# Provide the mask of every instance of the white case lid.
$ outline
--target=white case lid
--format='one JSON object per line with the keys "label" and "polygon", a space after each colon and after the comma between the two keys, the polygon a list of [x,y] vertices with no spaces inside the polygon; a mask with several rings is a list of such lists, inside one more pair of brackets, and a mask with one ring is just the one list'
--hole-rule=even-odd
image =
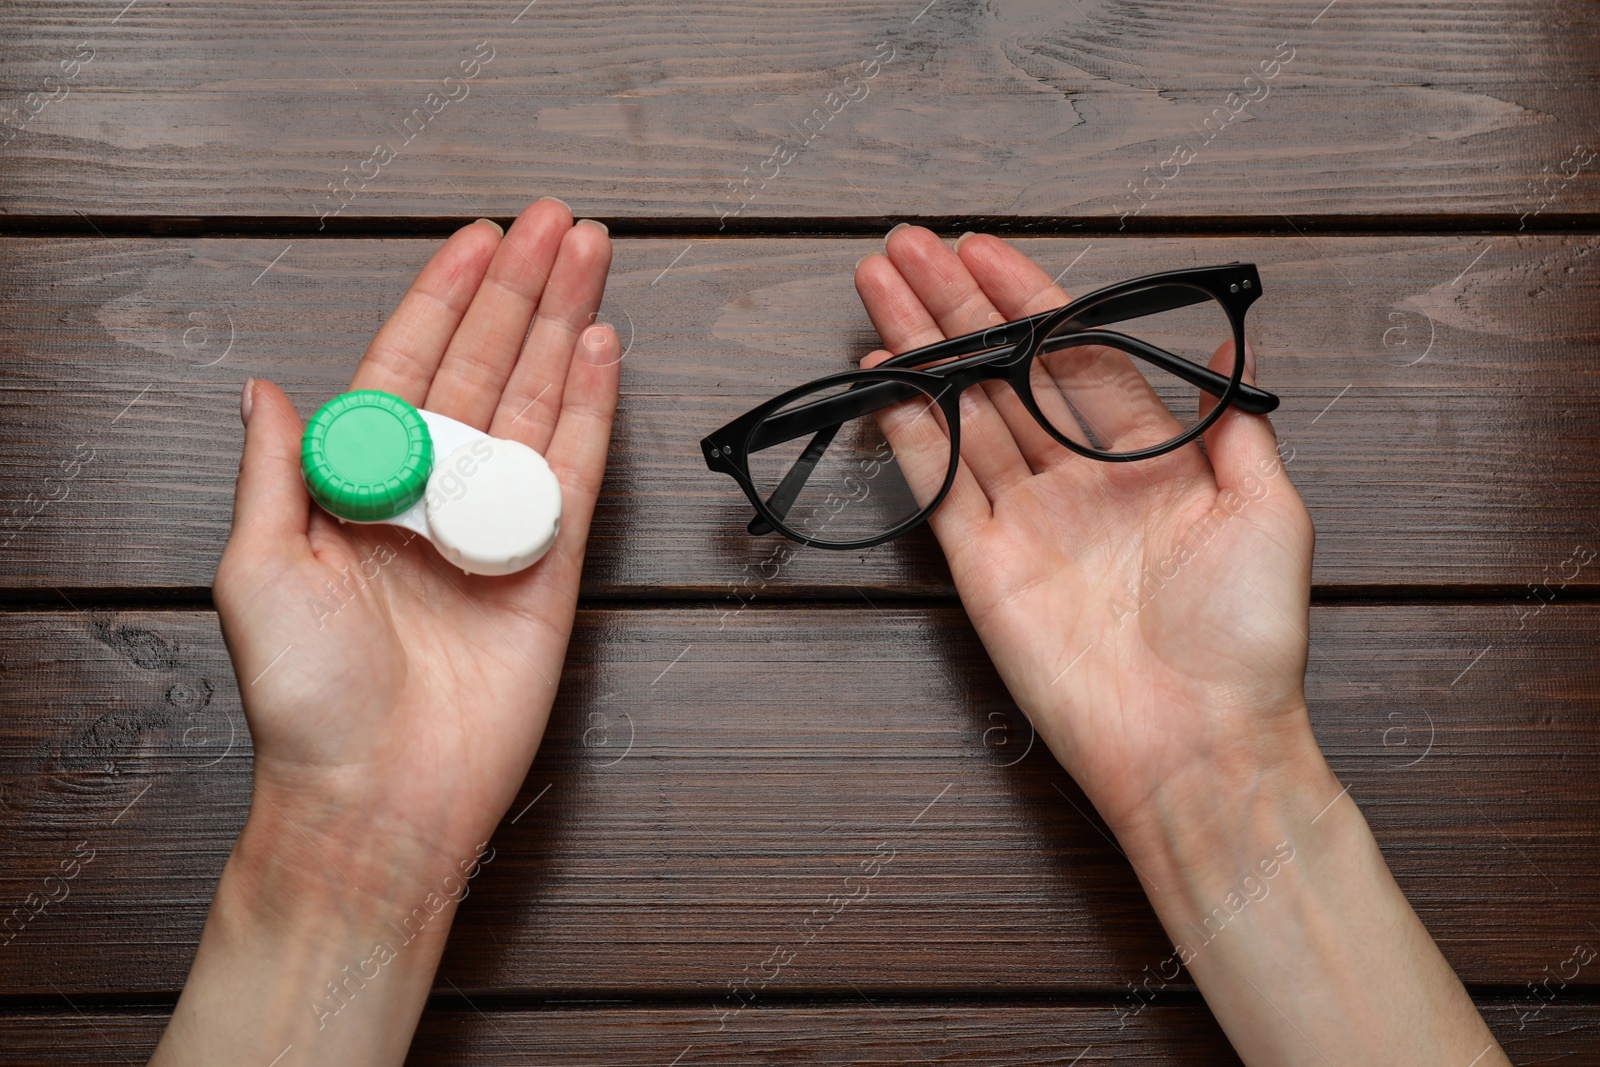
{"label": "white case lid", "polygon": [[461,443],[436,460],[423,501],[430,540],[444,557],[470,574],[507,575],[532,565],[551,549],[559,530],[562,506],[560,484],[542,455],[519,442],[482,436]]}

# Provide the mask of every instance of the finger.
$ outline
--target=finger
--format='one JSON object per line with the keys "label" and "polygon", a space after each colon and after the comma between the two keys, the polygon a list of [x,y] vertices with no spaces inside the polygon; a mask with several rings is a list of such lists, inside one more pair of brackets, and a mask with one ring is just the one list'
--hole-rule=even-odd
{"label": "finger", "polygon": [[270,554],[306,544],[310,503],[301,475],[300,459],[302,424],[292,404],[278,387],[264,380],[248,380],[241,398],[241,415],[245,421],[245,440],[236,487],[231,540]]}
{"label": "finger", "polygon": [[[1034,261],[1007,242],[993,235],[967,233],[956,243],[957,254],[1001,315],[1012,320],[1064,306],[1071,298]],[[1030,380],[1036,402],[1051,424],[1078,443],[1092,448],[1091,439],[1052,378],[1044,361],[1036,360],[1030,371]],[[1070,453],[1051,438],[1049,447],[1028,455],[1029,462],[1037,467],[1050,466]]]}
{"label": "finger", "polygon": [[571,213],[563,201],[546,197],[525,209],[500,243],[465,314],[452,337],[427,393],[426,408],[486,430],[500,402],[502,391],[518,359],[566,231],[572,227]]}
{"label": "finger", "polygon": [[495,436],[513,437],[542,452],[548,447],[564,407],[563,391],[580,334],[595,321],[603,295],[611,258],[611,243],[604,224],[586,219],[566,230],[527,339],[501,397],[493,422]]}
{"label": "finger", "polygon": [[[896,256],[919,265],[923,254],[919,246],[923,238],[944,249],[949,261],[956,259],[931,232],[919,227],[894,230],[888,240],[889,256],[871,256],[857,266],[856,287],[889,351],[899,353],[989,324],[981,321],[968,329],[948,324],[939,320],[937,307],[944,307],[949,324],[962,321],[960,316],[949,312],[951,297],[941,294],[931,306],[928,293],[918,289],[900,268]],[[986,391],[967,390],[960,399],[962,426],[962,455],[984,492],[993,499],[1032,474],[1007,426],[988,398]],[[929,275],[929,269],[915,264],[909,269],[921,276]],[[935,287],[925,281],[924,288],[931,291]]]}
{"label": "finger", "polygon": [[1007,242],[993,235],[970,233],[962,236],[956,246],[956,253],[994,307],[1009,321],[1061,307],[1069,302],[1069,297],[1034,261]]}
{"label": "finger", "polygon": [[[1016,317],[993,303],[957,253],[952,251],[927,230],[908,228],[900,232],[889,257],[899,266],[904,258],[903,274],[948,337],[970,332]],[[987,398],[1009,432],[1030,470],[1041,470],[1065,457],[1068,452],[1045,431],[1009,386],[1001,382],[986,382],[974,399]],[[980,432],[973,445],[989,448],[992,435],[998,430],[995,420],[985,415],[980,421]]]}
{"label": "finger", "polygon": [[[1250,414],[1231,407],[1204,434],[1205,446],[1219,488],[1241,488],[1246,478],[1263,479],[1277,474],[1280,464],[1280,455],[1274,428],[1268,416]],[[1231,375],[1233,364],[1233,344],[1231,340],[1218,347],[1210,366],[1219,373]],[[1253,347],[1247,341],[1245,363],[1240,377],[1244,383],[1254,385],[1256,364]],[[1217,400],[1201,392],[1200,414],[1203,419],[1216,406]]]}
{"label": "finger", "polygon": [[[1050,423],[1068,437],[1098,449],[1123,451],[1163,442],[1183,432],[1130,356],[1114,347],[1085,345],[1040,356],[1030,374],[1036,402]],[[958,243],[958,255],[996,307],[1009,320],[1064,306],[1069,296],[1029,258],[1007,242],[991,235],[969,234]]]}
{"label": "finger", "polygon": [[479,220],[455,232],[421,270],[396,309],[369,346],[351,382],[351,389],[377,389],[399,396],[414,405],[423,405],[431,382],[450,339],[466,311],[500,242],[500,227],[487,220]]}
{"label": "finger", "polygon": [[[1035,262],[1006,242],[992,235],[969,233],[957,240],[956,253],[1004,320],[1014,320],[1064,306],[1070,298]],[[1089,441],[1051,380],[1044,364],[1036,360],[1029,370],[1035,401],[1051,424],[1081,444]],[[1035,423],[1030,433],[1014,433],[1028,463],[1035,470],[1045,470],[1070,459],[1072,453]],[[1017,419],[1002,408],[1010,424]]]}
{"label": "finger", "polygon": [[894,229],[886,239],[887,256],[916,295],[946,337],[964,334],[995,324],[998,313],[956,254],[929,229],[906,225]]}
{"label": "finger", "polygon": [[[879,413],[879,424],[893,452],[896,466],[920,506],[925,506],[943,483],[950,464],[950,442],[948,429],[940,412],[921,401],[903,403]],[[965,540],[979,525],[992,517],[992,508],[983,490],[966,461],[958,456],[956,474],[945,500],[929,519],[941,541],[957,542]],[[888,350],[876,350],[862,361],[863,368],[875,367],[892,356]]]}
{"label": "finger", "polygon": [[619,390],[621,354],[620,341],[610,324],[588,326],[577,339],[565,380],[561,408],[546,456],[562,487],[562,518],[556,548],[565,567],[573,567],[573,578],[580,571],[591,518],[602,485]]}

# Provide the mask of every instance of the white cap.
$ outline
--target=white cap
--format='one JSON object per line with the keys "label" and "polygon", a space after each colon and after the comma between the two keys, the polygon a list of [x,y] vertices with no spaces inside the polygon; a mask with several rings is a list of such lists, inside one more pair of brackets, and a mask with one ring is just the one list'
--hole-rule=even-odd
{"label": "white cap", "polygon": [[429,537],[443,557],[470,574],[501,575],[517,572],[540,560],[553,545],[560,525],[562,500],[559,482],[542,455],[519,442],[483,436],[462,443],[434,464],[424,499]]}

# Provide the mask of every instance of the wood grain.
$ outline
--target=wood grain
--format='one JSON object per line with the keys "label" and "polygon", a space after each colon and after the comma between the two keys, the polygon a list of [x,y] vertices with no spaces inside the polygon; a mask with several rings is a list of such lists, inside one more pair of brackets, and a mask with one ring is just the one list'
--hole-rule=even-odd
{"label": "wood grain", "polygon": [[[407,1063],[415,1067],[473,1064],[477,1067],[526,1067],[531,1063],[671,1064],[681,1054],[680,1067],[708,1064],[805,1063],[1069,1064],[1116,1064],[1224,1067],[1240,1063],[1203,1005],[1152,1006],[1120,1028],[1117,1015],[1089,1005],[913,1006],[857,999],[843,1007],[782,1007],[748,1011],[727,1032],[709,1032],[701,1015],[681,1008],[595,1007],[497,1011],[483,1016],[456,998],[425,1012]],[[75,1013],[63,1007],[60,1012],[0,1016],[0,1039],[12,1067],[72,1067],[107,1063],[108,1051],[144,1059],[153,1049],[167,1020],[164,1014]],[[1600,1008],[1592,1003],[1554,1002],[1524,1025],[1520,1001],[1481,997],[1477,1005],[1514,1063],[1594,1067]]]}
{"label": "wood grain", "polygon": [[[1117,1004],[1128,983],[1172,952],[1127,863],[1111,846],[1083,796],[1031,735],[957,610],[751,609],[729,619],[711,608],[583,611],[548,738],[455,927],[442,972],[469,994],[604,997],[674,993],[725,1011],[726,988],[786,944],[797,954],[769,991],[774,996],[849,995],[851,985],[888,994],[1089,995]],[[1519,988],[1600,935],[1590,924],[1600,898],[1593,789],[1600,753],[1592,722],[1598,675],[1591,642],[1600,607],[1555,605],[1522,635],[1483,607],[1329,605],[1314,611],[1308,694],[1320,743],[1372,825],[1401,886],[1464,980]],[[21,904],[72,853],[92,851],[62,903],[49,906],[6,943],[0,995],[173,995],[182,983],[217,879],[249,800],[250,759],[230,669],[213,616],[204,612],[76,613],[0,614],[0,780],[4,780],[0,915]],[[891,854],[860,901],[821,927],[802,925],[873,854]],[[1586,971],[1573,987],[1600,986]]]}
{"label": "wood grain", "polygon": [[[1309,221],[1385,214],[1440,219],[1492,214],[1505,223],[1548,203],[1535,222],[1594,213],[1600,182],[1592,163],[1569,180],[1575,146],[1597,140],[1582,92],[1596,75],[1600,22],[1581,0],[1529,6],[1508,0],[1452,0],[1419,8],[1368,0],[1290,5],[1257,0],[1217,9],[1092,0],[1077,5],[889,2],[793,6],[773,0],[737,5],[639,0],[602,6],[559,0],[444,9],[429,3],[272,3],[139,5],[118,16],[112,4],[38,1],[9,6],[1,20],[7,177],[0,204],[7,215],[83,226],[79,216],[263,220],[316,231],[345,178],[349,199],[334,227],[435,216],[510,215],[535,192],[563,196],[584,214],[687,219],[712,228],[731,210],[735,224],[811,218],[978,215],[1116,225],[1140,182],[1151,200],[1134,226],[1206,215],[1277,227],[1285,213]],[[465,83],[444,81],[477,55],[491,55]],[[875,56],[892,56],[868,81],[845,83]],[[1245,81],[1279,56],[1293,56],[1265,81]],[[1190,163],[1175,163],[1176,145],[1194,150]],[[60,65],[81,54],[73,78]]]}
{"label": "wood grain", "polygon": [[[699,460],[701,435],[784,387],[852,364],[877,344],[848,274],[894,220],[1006,231],[1074,292],[1167,267],[1251,259],[1267,282],[1250,324],[1292,476],[1318,527],[1308,692],[1318,738],[1413,904],[1516,1063],[1600,1064],[1600,975],[1587,968],[1547,1006],[1527,991],[1582,945],[1600,946],[1595,633],[1600,494],[1599,12],[1581,0],[1155,5],[1124,0],[730,5],[689,0],[441,6],[416,0],[131,4],[24,0],[0,11],[0,284],[0,609],[0,637],[0,1059],[19,1065],[130,1062],[154,1047],[192,957],[217,879],[250,800],[250,748],[230,664],[205,598],[229,528],[242,378],[279,381],[304,415],[344,387],[361,350],[444,231],[473,216],[506,217],[546,193],[609,222],[620,239],[605,310],[629,343],[619,419],[563,688],[542,752],[465,903],[409,1061],[416,1064],[859,1062],[1237,1064],[1186,975],[1133,1015],[1128,986],[1171,953],[1127,862],[1009,699],[951,595],[948,571],[925,531],[866,554],[822,553],[746,536],[743,496]],[[889,854],[868,895],[820,928],[805,925],[868,857]],[[760,971],[776,945],[795,952],[752,1007],[736,1012],[729,985]],[[18,924],[68,864],[70,896]]]}
{"label": "wood grain", "polygon": [[[1315,582],[1324,593],[1467,585],[1494,587],[1510,614],[1595,586],[1600,569],[1562,564],[1600,540],[1587,518],[1600,502],[1600,239],[1588,237],[1287,238],[1024,240],[1019,244],[1077,292],[1157,269],[1242,259],[1260,263],[1267,291],[1248,320],[1264,383],[1285,398],[1275,420],[1293,478],[1318,523]],[[359,355],[435,241],[7,240],[0,275],[0,518],[4,523],[0,584],[60,602],[52,588],[186,589],[203,596],[227,535],[238,452],[237,391],[247,373],[283,384],[304,416],[345,386]],[[799,549],[744,534],[747,504],[730,479],[706,471],[697,439],[784,387],[849,366],[877,342],[851,285],[850,266],[877,242],[815,239],[620,240],[605,312],[628,342],[621,411],[583,588],[588,596],[689,595],[717,597],[724,607],[785,597],[949,593],[949,578],[930,536],[918,533],[865,555]],[[61,485],[63,465],[92,454],[76,479]]]}

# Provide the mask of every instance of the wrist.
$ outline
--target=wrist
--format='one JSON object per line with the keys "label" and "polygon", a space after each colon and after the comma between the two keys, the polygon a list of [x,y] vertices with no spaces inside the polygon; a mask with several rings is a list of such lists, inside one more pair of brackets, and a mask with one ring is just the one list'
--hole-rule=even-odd
{"label": "wrist", "polygon": [[375,1064],[400,1062],[427,996],[458,904],[465,898],[471,878],[493,857],[492,849],[470,852],[446,871],[427,853],[385,845],[381,832],[373,833],[366,848],[338,851],[331,838],[318,841],[260,795],[223,873],[188,984],[154,1063],[240,1062],[245,1054],[295,1045],[303,1050],[301,1063]]}
{"label": "wrist", "polygon": [[1245,1063],[1300,1063],[1312,1048],[1329,1062],[1479,1063],[1493,1040],[1467,994],[1395,883],[1363,815],[1327,765],[1308,727],[1267,742],[1268,759],[1220,761],[1203,772],[1178,773],[1164,780],[1141,811],[1116,829],[1175,950],[1146,971],[1119,1011],[1136,1014],[1185,967]]}
{"label": "wrist", "polygon": [[238,869],[239,881],[268,900],[288,896],[316,899],[325,905],[381,909],[396,906],[431,891],[460,893],[461,873],[477,874],[477,860],[485,851],[502,811],[476,813],[469,797],[446,802],[415,790],[413,776],[395,768],[309,769],[257,757],[250,811],[228,867]]}
{"label": "wrist", "polygon": [[303,932],[313,921],[326,926],[328,935],[347,929],[369,936],[390,927],[413,940],[424,931],[442,943],[457,904],[468,895],[470,882],[494,856],[488,841],[456,848],[434,839],[420,840],[381,820],[338,813],[309,816],[302,810],[293,814],[258,787],[250,814],[231,855],[218,890],[218,905],[255,923]]}
{"label": "wrist", "polygon": [[1165,902],[1183,911],[1206,907],[1236,889],[1241,880],[1275,868],[1328,819],[1320,818],[1336,797],[1348,804],[1311,731],[1303,704],[1250,731],[1250,735],[1194,761],[1164,778],[1140,806],[1113,824],[1113,830],[1146,881],[1159,910]]}

